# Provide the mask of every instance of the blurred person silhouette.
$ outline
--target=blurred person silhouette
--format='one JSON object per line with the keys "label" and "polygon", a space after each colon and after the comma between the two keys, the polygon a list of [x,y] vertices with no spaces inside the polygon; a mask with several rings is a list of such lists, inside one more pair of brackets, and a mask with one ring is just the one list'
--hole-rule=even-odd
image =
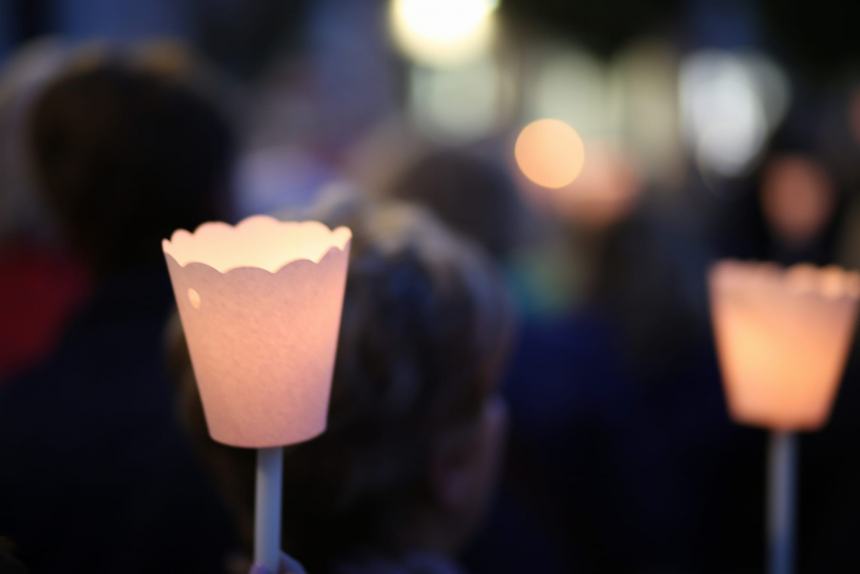
{"label": "blurred person silhouette", "polygon": [[718,256],[776,261],[786,265],[803,262],[821,265],[834,263],[842,233],[848,198],[842,179],[824,145],[827,135],[816,118],[820,110],[812,105],[793,111],[770,139],[755,169],[738,195],[727,202],[716,225]]}
{"label": "blurred person silhouette", "polygon": [[89,292],[89,281],[84,268],[62,244],[27,166],[27,153],[24,135],[29,109],[44,85],[61,70],[68,53],[66,47],[54,40],[44,39],[25,45],[5,62],[0,73],[0,278],[0,379],[0,386],[7,378],[46,357],[57,343],[68,319]]}
{"label": "blurred person silhouette", "polygon": [[[699,218],[682,197],[670,201],[656,189],[635,189],[641,184],[624,157],[601,156],[591,177],[572,187],[555,213],[569,218],[571,253],[581,252],[582,292],[572,305],[555,313],[529,317],[521,329],[503,390],[511,405],[511,443],[501,500],[485,535],[473,551],[477,572],[727,572],[759,567],[760,518],[749,514],[749,507],[759,502],[763,481],[745,474],[763,445],[752,432],[734,427],[727,416],[708,320],[704,276],[708,253]],[[509,550],[502,558],[494,549]]]}
{"label": "blurred person silhouette", "polygon": [[76,57],[65,73],[50,82],[35,101],[29,115],[27,140],[36,181],[63,237],[94,279],[93,292],[74,318],[54,353],[44,362],[0,386],[0,533],[7,537],[30,572],[219,572],[234,536],[229,516],[196,460],[174,414],[174,402],[163,365],[163,327],[174,304],[159,242],[177,228],[192,228],[205,220],[228,218],[229,188],[235,144],[233,131],[216,103],[194,81],[194,73],[174,58],[146,59],[143,54],[89,48]]}
{"label": "blurred person silhouette", "polygon": [[541,228],[545,237],[543,249],[533,249],[521,275],[536,277],[526,282],[533,287],[526,291],[533,310],[530,314],[551,316],[565,313],[600,293],[599,279],[605,267],[614,240],[629,228],[634,215],[639,219],[641,214],[636,211],[643,188],[642,176],[632,155],[616,144],[597,140],[586,143],[584,164],[580,173],[574,181],[558,189],[543,188],[523,178],[520,183],[525,198],[545,215]]}
{"label": "blurred person silhouette", "polygon": [[844,228],[839,253],[839,261],[848,268],[860,269],[860,82],[855,78],[853,87],[849,90],[842,106],[834,106],[836,110],[832,123],[836,125],[835,130],[842,136],[833,138],[832,146],[839,160],[840,172],[845,174],[845,184],[849,194],[845,211]]}
{"label": "blurred person silhouette", "polygon": [[[472,246],[452,235],[419,209],[395,203],[374,204],[360,202],[356,208],[333,210],[328,224],[350,226],[354,234],[327,431],[312,441],[286,448],[284,463],[283,547],[311,572],[346,574],[447,574],[461,571],[454,558],[479,523],[492,491],[506,427],[506,409],[497,389],[511,324],[506,295],[491,265]],[[185,343],[179,337],[172,346],[174,365],[184,392],[183,408],[189,428],[226,495],[250,546],[253,503],[254,451],[223,446],[209,440]]]}

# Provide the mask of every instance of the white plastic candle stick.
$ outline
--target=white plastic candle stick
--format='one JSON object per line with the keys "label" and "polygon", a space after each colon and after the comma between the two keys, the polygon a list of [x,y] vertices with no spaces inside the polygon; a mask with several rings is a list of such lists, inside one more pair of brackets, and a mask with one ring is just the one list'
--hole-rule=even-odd
{"label": "white plastic candle stick", "polygon": [[282,498],[283,449],[279,447],[259,449],[257,455],[254,543],[254,563],[264,567],[273,574],[279,572]]}
{"label": "white plastic candle stick", "polygon": [[768,497],[767,510],[767,535],[769,562],[768,570],[770,574],[791,574],[794,570],[795,505],[797,478],[797,438],[793,432],[776,431],[771,433],[769,441],[767,488]]}

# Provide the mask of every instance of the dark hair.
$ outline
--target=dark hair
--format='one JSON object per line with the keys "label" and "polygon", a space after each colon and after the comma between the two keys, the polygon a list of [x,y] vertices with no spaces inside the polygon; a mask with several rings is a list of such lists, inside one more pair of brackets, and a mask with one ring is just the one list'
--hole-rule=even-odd
{"label": "dark hair", "polygon": [[180,77],[114,58],[108,59],[73,69],[52,82],[35,102],[30,117],[30,144],[35,175],[67,239],[97,273],[107,273],[161,260],[160,240],[178,228],[193,228],[204,220],[224,218],[235,147],[233,131],[214,104],[197,92]]}
{"label": "dark hair", "polygon": [[[284,479],[284,547],[313,571],[323,572],[334,562],[362,549],[392,555],[409,548],[409,526],[429,500],[430,458],[443,441],[475,430],[481,411],[500,374],[511,318],[506,295],[490,264],[467,243],[457,239],[415,208],[399,207],[364,209],[362,214],[331,223],[350,225],[354,234],[332,392],[328,428],[321,437],[286,449]],[[191,415],[191,428],[243,524],[251,524],[253,481],[253,452],[216,445],[206,437],[202,411],[186,354],[180,361],[186,392],[185,414]],[[173,349],[186,351],[179,343]]]}
{"label": "dark hair", "polygon": [[407,168],[386,192],[388,197],[416,203],[429,209],[454,231],[476,242],[495,258],[504,259],[514,250],[521,234],[523,208],[513,184],[503,170],[489,161],[457,149],[442,148],[432,151]]}

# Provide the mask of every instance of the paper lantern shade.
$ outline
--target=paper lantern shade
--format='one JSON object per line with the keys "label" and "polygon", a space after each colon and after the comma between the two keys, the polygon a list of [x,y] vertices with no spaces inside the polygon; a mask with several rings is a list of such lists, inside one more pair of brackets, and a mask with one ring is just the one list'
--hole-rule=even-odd
{"label": "paper lantern shade", "polygon": [[330,230],[319,222],[282,222],[266,216],[253,216],[233,227],[223,223],[204,223],[193,234],[180,229],[162,243],[211,438],[232,446],[260,448],[291,444],[312,438],[325,430],[330,390],[346,278],[351,232],[345,228]]}
{"label": "paper lantern shade", "polygon": [[718,352],[730,413],[737,422],[781,430],[814,430],[823,425],[828,418],[847,355],[857,312],[857,303],[860,296],[860,276],[832,267],[821,269],[806,265],[783,269],[775,265],[723,261],[714,266],[709,273],[710,298]]}

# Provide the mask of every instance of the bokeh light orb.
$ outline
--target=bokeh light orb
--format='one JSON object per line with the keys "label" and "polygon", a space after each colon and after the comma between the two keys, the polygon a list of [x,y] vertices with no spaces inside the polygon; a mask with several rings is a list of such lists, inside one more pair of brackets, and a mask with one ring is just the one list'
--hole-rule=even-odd
{"label": "bokeh light orb", "polygon": [[563,121],[555,119],[539,119],[525,126],[516,139],[514,154],[517,165],[525,177],[539,186],[551,189],[559,189],[572,183],[581,174],[585,159],[585,151],[582,139],[573,127]]}
{"label": "bokeh light orb", "polygon": [[393,38],[399,49],[414,61],[434,67],[446,67],[457,65],[482,55],[491,44],[494,28],[494,13],[498,6],[498,0],[391,0],[389,12],[389,24]]}

